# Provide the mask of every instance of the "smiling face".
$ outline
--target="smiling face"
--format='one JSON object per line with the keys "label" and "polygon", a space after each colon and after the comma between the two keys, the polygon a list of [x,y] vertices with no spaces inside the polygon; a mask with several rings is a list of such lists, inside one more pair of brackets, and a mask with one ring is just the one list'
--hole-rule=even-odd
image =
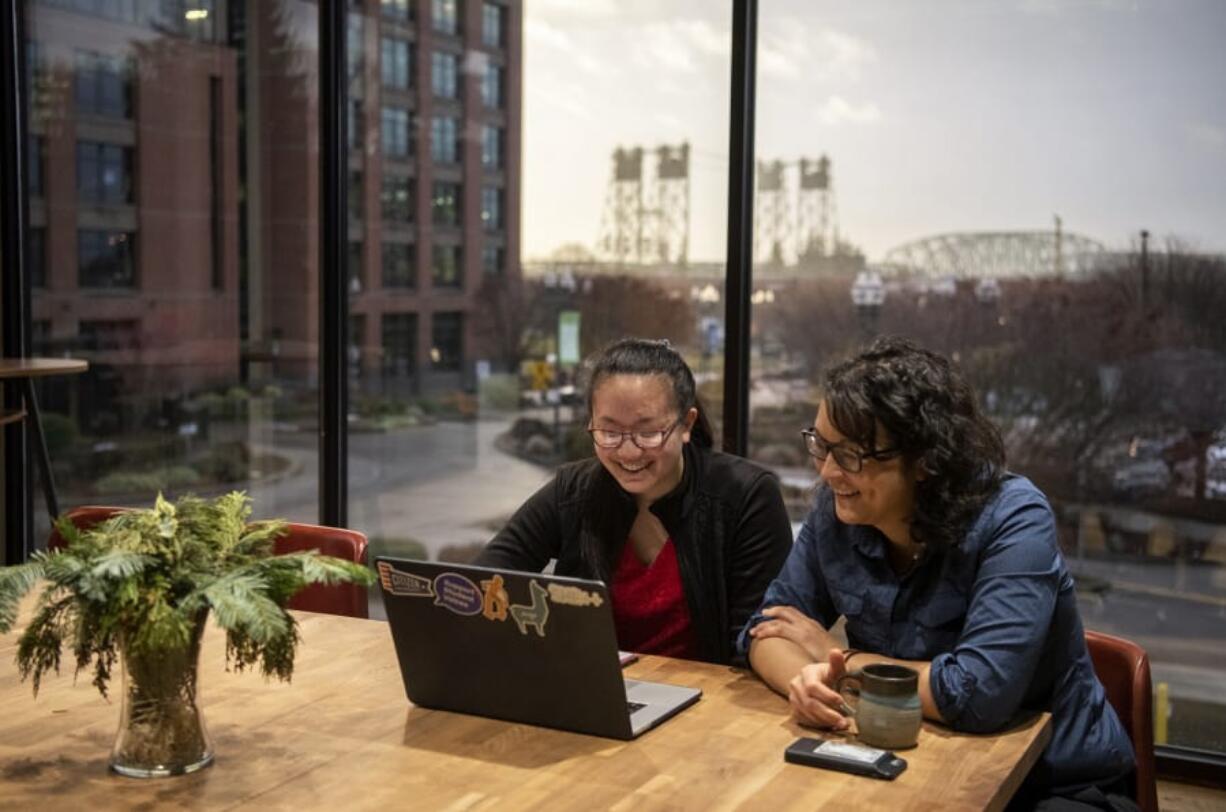
{"label": "smiling face", "polygon": [[593,392],[591,428],[625,432],[671,431],[664,445],[655,449],[641,449],[627,436],[619,447],[610,449],[595,446],[596,455],[625,491],[635,496],[640,505],[649,504],[666,495],[681,482],[683,470],[682,446],[690,440],[690,431],[697,417],[697,410],[692,408],[683,417],[679,416],[672,389],[667,376],[617,374],[601,380]]}
{"label": "smiling face", "polygon": [[[814,459],[818,473],[834,494],[837,517],[846,524],[873,525],[895,543],[906,544],[910,542],[909,522],[914,509],[916,485],[919,477],[919,466],[910,464],[900,455],[885,460],[865,459],[860,472],[850,473],[838,466],[833,454],[828,454],[824,461]],[[860,453],[866,450],[845,437],[834,425],[827,412],[827,405],[823,402],[819,408],[815,424],[816,431],[827,443],[844,445]],[[878,426],[877,448],[888,448],[891,444],[883,428]]]}

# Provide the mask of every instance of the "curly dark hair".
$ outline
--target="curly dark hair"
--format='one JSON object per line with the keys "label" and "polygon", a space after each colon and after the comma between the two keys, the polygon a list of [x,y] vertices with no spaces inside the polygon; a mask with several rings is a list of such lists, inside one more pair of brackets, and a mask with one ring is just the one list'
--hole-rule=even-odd
{"label": "curly dark hair", "polygon": [[981,411],[975,393],[951,360],[900,337],[877,338],[867,349],[827,370],[822,395],[830,421],[843,435],[870,452],[878,450],[878,423],[886,430],[889,445],[900,450],[905,461],[921,467],[925,477],[917,482],[914,514],[910,523],[913,540],[942,550],[957,545],[1004,477],[1005,449],[999,430]]}

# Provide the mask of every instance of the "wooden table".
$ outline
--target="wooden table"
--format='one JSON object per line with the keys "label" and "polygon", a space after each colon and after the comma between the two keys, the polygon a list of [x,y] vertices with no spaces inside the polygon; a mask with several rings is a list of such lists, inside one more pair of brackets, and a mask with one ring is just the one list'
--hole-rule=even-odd
{"label": "wooden table", "polygon": [[428,809],[469,810],[834,809],[1001,809],[1050,738],[1050,718],[1046,713],[998,736],[970,736],[926,724],[917,748],[903,752],[910,768],[892,783],[784,763],[783,749],[806,731],[788,719],[786,702],[744,670],[649,656],[626,669],[630,676],[702,687],[705,696],[697,704],[634,742],[623,742],[413,707],[407,703],[387,626],[381,622],[298,612],[303,638],[292,684],[266,683],[260,676],[223,671],[224,639],[215,626],[207,632],[201,667],[201,706],[216,749],[216,763],[199,773],[170,779],[136,780],[109,774],[106,764],[118,722],[119,704],[103,702],[84,673],[74,687],[69,673],[46,680],[36,701],[13,667],[15,633],[0,637],[0,809],[228,809],[359,810]]}
{"label": "wooden table", "polygon": [[27,423],[34,438],[38,460],[42,469],[44,494],[48,511],[53,522],[59,516],[59,510],[49,458],[33,383],[33,378],[70,374],[79,374],[88,370],[88,362],[80,359],[64,358],[0,358],[0,383],[12,380],[20,381],[23,405],[19,410],[0,412],[0,425],[27,418]]}

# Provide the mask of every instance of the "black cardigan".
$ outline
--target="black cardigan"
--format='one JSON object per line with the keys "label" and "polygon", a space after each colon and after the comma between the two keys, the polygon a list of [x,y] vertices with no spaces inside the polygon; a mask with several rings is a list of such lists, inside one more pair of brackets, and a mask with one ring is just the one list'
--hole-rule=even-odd
{"label": "black cardigan", "polygon": [[[683,479],[678,487],[650,507],[674,541],[681,579],[701,659],[729,665],[735,657],[735,640],[791,550],[792,531],[775,475],[744,459],[686,443]],[[553,479],[525,502],[476,559],[478,565],[537,572],[556,558],[556,574],[607,581],[617,562],[637,512],[634,498],[620,487],[598,460],[594,458],[562,466]]]}

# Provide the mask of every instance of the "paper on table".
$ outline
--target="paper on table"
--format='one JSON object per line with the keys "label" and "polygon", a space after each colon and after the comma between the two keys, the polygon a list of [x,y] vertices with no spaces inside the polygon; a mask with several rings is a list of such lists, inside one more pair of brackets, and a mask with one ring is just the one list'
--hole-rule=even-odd
{"label": "paper on table", "polygon": [[622,667],[634,662],[639,658],[638,654],[631,652],[619,650],[619,662]]}

